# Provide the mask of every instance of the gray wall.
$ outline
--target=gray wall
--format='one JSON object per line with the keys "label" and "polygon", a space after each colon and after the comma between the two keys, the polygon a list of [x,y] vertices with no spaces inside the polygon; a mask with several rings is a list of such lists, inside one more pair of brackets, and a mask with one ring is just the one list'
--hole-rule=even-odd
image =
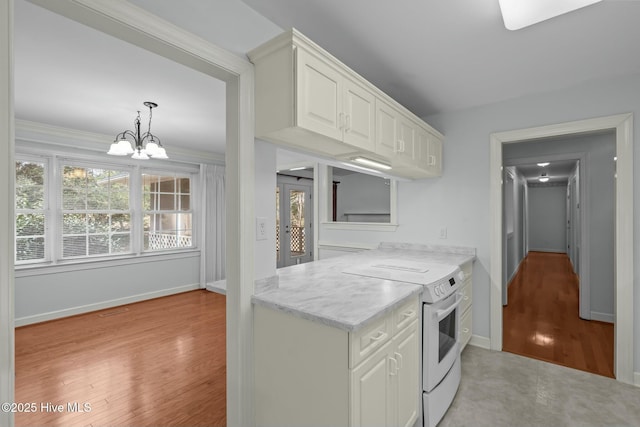
{"label": "gray wall", "polygon": [[[489,141],[491,133],[553,124],[630,112],[640,115],[640,74],[612,80],[586,83],[561,91],[537,94],[481,107],[427,117],[426,121],[445,135],[444,152],[444,173],[442,177],[411,182],[400,182],[398,190],[398,220],[400,224],[395,232],[374,232],[321,229],[319,239],[330,242],[357,242],[374,244],[381,241],[400,241],[471,246],[477,248],[477,260],[474,266],[473,334],[488,338],[490,334],[490,280],[488,272],[490,264]],[[640,315],[634,318],[635,344],[635,371],[640,371]],[[634,244],[635,264],[640,265],[640,215],[634,215]],[[640,309],[640,278],[635,278],[635,307]],[[635,174],[634,199],[640,202],[640,174]],[[438,239],[441,226],[448,226],[448,240]],[[634,163],[640,166],[640,150],[634,150]],[[634,132],[633,144],[640,145],[640,132]]]}
{"label": "gray wall", "polygon": [[528,219],[529,231],[529,251],[557,252],[566,253],[566,194],[567,188],[565,184],[564,186],[535,186],[529,187],[528,193],[529,197],[528,203],[529,213]]}
{"label": "gray wall", "polygon": [[[337,188],[337,221],[349,221],[344,213],[371,213],[390,214],[390,186],[385,183],[385,179],[356,172],[347,175],[334,176],[333,180],[341,182]],[[362,215],[357,217],[352,217],[351,221],[367,221],[370,219]],[[375,221],[384,222],[389,222],[389,216],[381,217],[375,216]]]}
{"label": "gray wall", "polygon": [[[603,320],[612,320],[614,312],[614,261],[615,171],[615,134],[611,132],[601,134],[580,136],[532,143],[510,144],[505,147],[504,154],[505,159],[536,157],[544,155],[553,155],[586,153],[585,163],[581,166],[586,180],[580,184],[585,186],[587,197],[581,202],[582,207],[588,210],[588,221],[585,225],[587,230],[590,247],[588,265],[582,267],[588,270],[591,291],[590,298],[592,318]],[[558,214],[566,218],[566,187],[564,187],[562,207],[557,206]],[[565,239],[567,229],[556,224],[557,231]],[[530,249],[535,251],[533,229],[530,230]],[[538,227],[535,232],[540,232],[545,239],[552,238],[544,231],[544,227]],[[540,241],[538,250],[553,249],[544,247],[547,243]],[[563,247],[560,251],[566,252],[566,241]],[[534,221],[533,211],[530,216],[530,222]],[[538,214],[545,215],[542,207]],[[529,188],[530,198],[533,188]],[[586,235],[582,241],[586,242]]]}
{"label": "gray wall", "polygon": [[173,259],[163,255],[146,257],[143,262],[121,261],[122,262],[107,261],[79,264],[53,268],[16,272],[15,289],[15,314],[17,326],[114,306],[146,299],[199,288],[200,284],[200,253],[190,253]]}
{"label": "gray wall", "polygon": [[[506,262],[505,263],[504,281],[503,285],[509,284],[526,254],[523,247],[525,238],[524,219],[525,199],[527,192],[525,179],[511,167],[512,173],[507,176],[506,184],[504,188],[505,193],[504,198],[504,213],[506,233],[504,246]],[[506,294],[503,299],[503,304],[506,299]]]}

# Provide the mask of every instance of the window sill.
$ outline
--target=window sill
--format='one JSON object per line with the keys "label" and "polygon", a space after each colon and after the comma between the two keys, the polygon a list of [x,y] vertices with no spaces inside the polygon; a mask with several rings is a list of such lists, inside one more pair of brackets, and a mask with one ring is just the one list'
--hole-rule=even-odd
{"label": "window sill", "polygon": [[200,250],[196,248],[193,249],[175,250],[150,253],[145,253],[138,255],[124,255],[116,257],[112,256],[98,258],[70,260],[61,260],[55,263],[50,262],[33,264],[24,264],[15,266],[15,276],[16,278],[67,272],[73,271],[115,267],[126,265],[130,265],[164,261],[185,258],[200,257]]}

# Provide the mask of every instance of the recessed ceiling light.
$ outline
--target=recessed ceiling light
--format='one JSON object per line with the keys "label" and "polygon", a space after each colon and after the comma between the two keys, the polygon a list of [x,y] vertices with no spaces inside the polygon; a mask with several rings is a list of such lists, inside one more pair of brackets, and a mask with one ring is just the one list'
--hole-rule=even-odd
{"label": "recessed ceiling light", "polygon": [[536,164],[541,167],[545,167],[549,165],[551,163],[549,162],[541,162]]}
{"label": "recessed ceiling light", "polygon": [[508,30],[517,30],[572,11],[600,2],[601,0],[499,0],[499,3],[505,26]]}

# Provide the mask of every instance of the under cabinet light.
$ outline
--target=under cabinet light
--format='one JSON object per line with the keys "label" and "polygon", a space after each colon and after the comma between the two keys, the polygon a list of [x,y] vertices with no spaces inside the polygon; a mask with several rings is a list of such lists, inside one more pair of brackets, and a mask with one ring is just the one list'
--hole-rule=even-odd
{"label": "under cabinet light", "polygon": [[357,157],[352,160],[354,161],[361,164],[372,167],[384,170],[388,170],[392,169],[392,167],[386,164],[381,163],[376,161],[361,157]]}
{"label": "under cabinet light", "polygon": [[355,169],[357,170],[366,172],[376,174],[376,175],[381,174],[381,171],[353,164],[353,163],[342,162],[342,165],[346,166],[349,170],[353,170]]}
{"label": "under cabinet light", "polygon": [[499,3],[505,26],[509,30],[517,30],[572,11],[600,2],[601,0],[499,0]]}
{"label": "under cabinet light", "polygon": [[290,168],[289,171],[295,171],[304,170],[307,168],[303,166],[304,167],[298,167]]}

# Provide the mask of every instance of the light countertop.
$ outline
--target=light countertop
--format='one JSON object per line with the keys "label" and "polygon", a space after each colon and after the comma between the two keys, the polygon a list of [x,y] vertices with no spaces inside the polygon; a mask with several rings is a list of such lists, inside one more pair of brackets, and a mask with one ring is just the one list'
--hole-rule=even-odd
{"label": "light countertop", "polygon": [[356,331],[399,306],[413,296],[419,295],[422,291],[422,285],[358,276],[341,272],[349,267],[374,261],[398,260],[460,265],[475,259],[475,249],[468,248],[389,243],[382,243],[378,249],[282,268],[277,271],[277,286],[255,294],[252,298],[254,304],[265,306],[297,316],[352,332]]}

